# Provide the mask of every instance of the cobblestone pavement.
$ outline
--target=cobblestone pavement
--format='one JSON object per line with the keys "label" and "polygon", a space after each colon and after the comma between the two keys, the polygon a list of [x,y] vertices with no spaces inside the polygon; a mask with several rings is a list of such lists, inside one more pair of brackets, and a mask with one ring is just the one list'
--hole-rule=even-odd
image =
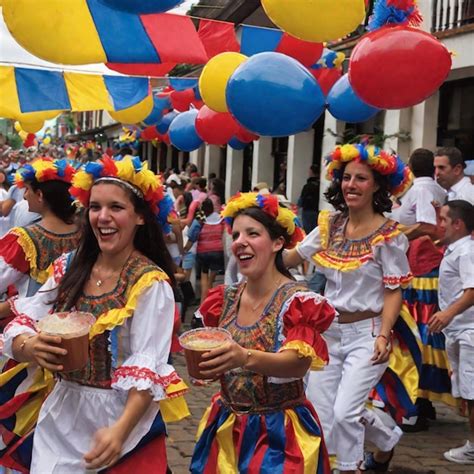
{"label": "cobblestone pavement", "polygon": [[[437,420],[431,423],[430,430],[417,433],[404,434],[396,450],[391,465],[390,472],[398,474],[429,474],[462,473],[474,474],[474,466],[459,465],[446,461],[443,456],[443,452],[453,447],[464,445],[468,432],[467,419],[459,416],[451,409],[442,404],[435,404],[437,411]],[[168,458],[169,464],[174,474],[187,474],[195,442],[195,436],[200,419],[208,405],[213,394],[217,392],[219,387],[217,383],[202,387],[195,387],[189,384],[183,354],[174,354],[173,363],[177,370],[189,385],[190,389],[186,398],[192,415],[191,417],[181,422],[169,425],[169,437],[167,441]]]}

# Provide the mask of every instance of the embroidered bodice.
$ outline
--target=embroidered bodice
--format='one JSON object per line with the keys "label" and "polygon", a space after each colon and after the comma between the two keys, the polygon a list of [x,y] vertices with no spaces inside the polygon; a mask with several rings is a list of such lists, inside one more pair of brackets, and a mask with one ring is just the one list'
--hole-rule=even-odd
{"label": "embroidered bodice", "polygon": [[311,232],[297,248],[298,253],[304,258],[315,262],[319,271],[323,273],[327,279],[325,295],[337,310],[351,312],[368,310],[379,314],[383,308],[384,288],[393,289],[407,285],[412,277],[407,258],[408,240],[395,221],[388,219],[375,231],[363,239],[354,240],[345,238],[346,217],[340,213],[332,213],[322,211],[318,220],[318,227]]}
{"label": "embroidered bodice", "polygon": [[[60,374],[64,379],[86,385],[103,388],[110,388],[114,369],[124,361],[117,360],[118,353],[113,349],[117,348],[120,326],[111,331],[107,330],[93,337],[90,341],[88,365],[82,370]],[[156,265],[144,256],[139,255],[131,258],[122,270],[116,286],[112,291],[100,296],[81,295],[75,307],[76,311],[91,312],[96,318],[112,310],[124,308],[129,297],[130,290],[142,276],[157,269]],[[65,308],[57,307],[54,311],[63,311]]]}
{"label": "embroidered bodice", "polygon": [[[293,348],[302,357],[311,357],[313,369],[321,368],[327,361],[327,347],[320,334],[328,327],[334,316],[334,311],[324,298],[310,291],[305,286],[291,281],[277,289],[258,320],[251,326],[245,327],[238,325],[237,318],[239,302],[246,283],[242,282],[236,286],[218,287],[210,291],[208,297],[201,306],[197,314],[203,317],[206,325],[222,327],[229,331],[237,343],[245,348],[268,352],[276,352]],[[252,412],[269,412],[300,404],[304,399],[303,380],[269,377],[239,368],[228,372],[221,377],[221,395],[223,402],[239,413]]]}
{"label": "embroidered bodice", "polygon": [[80,232],[76,231],[71,233],[63,234],[58,234],[50,231],[38,224],[34,224],[30,226],[19,228],[14,228],[10,231],[18,237],[18,241],[30,263],[30,276],[41,284],[45,282],[49,275],[47,271],[53,261],[60,257],[62,254],[70,252],[78,247],[80,239]]}

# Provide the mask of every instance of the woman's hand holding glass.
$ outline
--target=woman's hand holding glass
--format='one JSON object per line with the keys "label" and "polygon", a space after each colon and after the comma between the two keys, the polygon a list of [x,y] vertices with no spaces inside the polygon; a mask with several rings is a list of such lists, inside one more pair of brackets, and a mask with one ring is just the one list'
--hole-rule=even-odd
{"label": "woman's hand holding glass", "polygon": [[200,363],[201,372],[206,378],[211,379],[217,378],[227,371],[242,367],[246,364],[248,356],[247,354],[247,350],[234,341],[230,341],[217,348],[203,354],[203,358],[206,361]]}
{"label": "woman's hand holding glass", "polygon": [[37,335],[28,337],[27,339],[22,342],[23,348],[20,345],[20,352],[23,352],[25,358],[36,363],[42,367],[53,372],[61,371],[63,367],[61,363],[61,356],[67,355],[67,350],[57,346],[61,343],[61,337],[48,335],[43,333],[38,333]]}

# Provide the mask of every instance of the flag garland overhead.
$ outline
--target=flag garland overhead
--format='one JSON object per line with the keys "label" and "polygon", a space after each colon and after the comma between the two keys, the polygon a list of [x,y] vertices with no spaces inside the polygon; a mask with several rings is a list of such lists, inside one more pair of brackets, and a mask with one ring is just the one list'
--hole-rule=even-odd
{"label": "flag garland overhead", "polygon": [[98,110],[119,111],[130,108],[147,98],[152,92],[147,78],[84,74],[68,72],[63,72],[8,66],[0,66],[0,95],[2,99],[0,106],[0,117],[17,118],[19,114],[34,112],[54,110],[60,111],[69,110],[78,112],[83,111]]}

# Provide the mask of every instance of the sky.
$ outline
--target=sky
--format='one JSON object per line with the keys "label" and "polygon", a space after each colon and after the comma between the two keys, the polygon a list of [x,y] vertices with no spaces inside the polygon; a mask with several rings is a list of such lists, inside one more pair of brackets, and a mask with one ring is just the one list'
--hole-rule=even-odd
{"label": "sky", "polygon": [[198,0],[186,0],[178,7],[174,10],[173,11],[177,13],[186,13],[193,4],[197,4],[198,2]]}

